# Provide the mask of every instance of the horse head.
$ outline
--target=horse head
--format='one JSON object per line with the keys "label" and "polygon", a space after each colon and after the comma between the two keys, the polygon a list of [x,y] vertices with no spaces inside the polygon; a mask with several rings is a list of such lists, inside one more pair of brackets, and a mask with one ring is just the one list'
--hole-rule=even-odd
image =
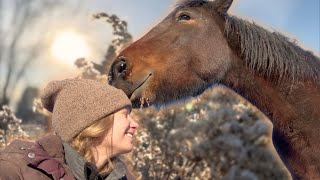
{"label": "horse head", "polygon": [[225,17],[228,10],[232,3],[232,0],[218,0],[214,1],[195,0],[191,1],[183,1],[177,4],[177,6],[167,17],[144,36],[121,52],[112,65],[110,72],[110,83],[116,87],[123,89],[130,98],[135,107],[147,106],[153,104],[164,104],[176,100],[198,95],[214,83],[219,82],[230,68],[231,60],[234,53],[228,45],[226,38],[224,36],[224,27]]}

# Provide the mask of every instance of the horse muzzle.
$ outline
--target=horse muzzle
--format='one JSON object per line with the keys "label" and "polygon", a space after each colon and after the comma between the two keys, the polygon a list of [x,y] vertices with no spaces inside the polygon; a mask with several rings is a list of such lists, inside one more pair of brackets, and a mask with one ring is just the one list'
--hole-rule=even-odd
{"label": "horse muzzle", "polygon": [[145,91],[148,87],[149,83],[153,77],[153,73],[150,71],[137,72],[137,71],[133,72],[131,67],[127,60],[123,57],[119,57],[112,65],[109,74],[109,84],[115,87],[123,90],[131,101],[133,105],[133,107],[144,107],[149,105],[145,105],[144,101],[146,98],[142,95],[146,94]]}

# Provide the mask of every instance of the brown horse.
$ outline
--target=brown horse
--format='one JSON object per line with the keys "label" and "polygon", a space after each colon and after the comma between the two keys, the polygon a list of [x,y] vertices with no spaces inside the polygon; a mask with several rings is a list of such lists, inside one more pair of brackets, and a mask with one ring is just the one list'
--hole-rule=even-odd
{"label": "brown horse", "polygon": [[196,0],[186,0],[178,3],[175,9],[161,22],[142,38],[123,50],[113,64],[110,71],[110,83],[115,86],[124,90],[136,107],[166,104],[181,99],[198,95],[211,86],[220,83],[232,89],[250,101],[269,117],[273,124],[273,142],[280,156],[295,179],[320,179],[320,60],[310,52],[304,50],[279,33],[268,31],[256,25],[229,15],[227,12],[233,0],[218,0],[214,1]]}

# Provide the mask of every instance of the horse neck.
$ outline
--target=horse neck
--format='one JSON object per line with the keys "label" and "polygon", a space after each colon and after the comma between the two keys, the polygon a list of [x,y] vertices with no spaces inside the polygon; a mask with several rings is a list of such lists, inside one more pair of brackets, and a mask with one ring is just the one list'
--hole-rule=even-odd
{"label": "horse neck", "polygon": [[[274,144],[284,162],[288,162],[290,171],[299,171],[301,173],[308,173],[298,167],[302,165],[309,166],[313,158],[318,159],[316,163],[320,163],[320,153],[313,153],[318,151],[320,147],[318,139],[320,136],[320,109],[315,105],[320,104],[320,85],[313,81],[302,81],[302,80],[275,82],[270,79],[260,75],[247,67],[240,58],[237,57],[234,65],[228,73],[223,81],[224,84],[243,96],[269,117],[273,124],[274,128],[273,133],[274,139]],[[320,170],[320,164],[319,165],[317,170]]]}
{"label": "horse neck", "polygon": [[243,60],[237,57],[236,61],[231,69],[227,74],[223,82],[227,86],[234,90],[247,99],[269,117],[274,125],[283,123],[284,122],[292,121],[292,119],[305,119],[307,116],[310,121],[320,117],[319,108],[314,105],[320,103],[320,97],[319,93],[320,89],[320,85],[311,80],[300,80],[284,79],[280,81],[275,78],[267,78],[264,76],[247,67],[243,62]]}

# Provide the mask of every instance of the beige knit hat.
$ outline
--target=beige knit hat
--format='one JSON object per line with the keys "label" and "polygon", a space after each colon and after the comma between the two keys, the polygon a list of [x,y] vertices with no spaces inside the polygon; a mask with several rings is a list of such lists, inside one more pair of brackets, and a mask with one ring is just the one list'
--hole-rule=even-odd
{"label": "beige knit hat", "polygon": [[131,108],[131,102],[122,90],[118,89],[106,84],[103,84],[95,80],[79,79],[66,79],[66,80],[50,82],[47,86],[41,93],[41,100],[44,108],[51,112],[52,112],[52,125],[56,134],[61,137],[62,140],[69,141],[82,131],[82,130],[91,125],[95,122],[125,107]]}

